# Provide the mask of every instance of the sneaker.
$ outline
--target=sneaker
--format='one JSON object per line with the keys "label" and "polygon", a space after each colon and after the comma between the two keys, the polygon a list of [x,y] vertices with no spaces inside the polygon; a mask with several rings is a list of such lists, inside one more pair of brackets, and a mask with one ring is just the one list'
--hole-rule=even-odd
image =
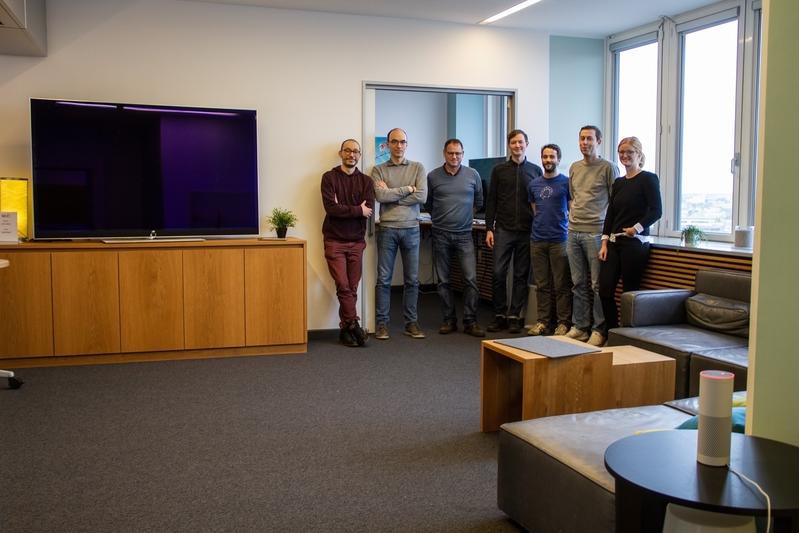
{"label": "sneaker", "polygon": [[380,323],[376,325],[375,338],[379,340],[385,340],[389,339],[389,333],[386,324]]}
{"label": "sneaker", "polygon": [[487,331],[492,332],[498,332],[508,328],[508,323],[505,317],[501,315],[496,315],[493,320],[489,323],[487,327]]}
{"label": "sneaker", "polygon": [[527,335],[534,336],[545,335],[547,331],[547,325],[542,322],[538,322],[528,329]]}
{"label": "sneaker", "polygon": [[587,342],[592,346],[601,347],[605,345],[606,341],[606,337],[598,331],[592,331],[591,335]]}
{"label": "sneaker", "polygon": [[486,333],[480,326],[478,323],[475,322],[464,326],[463,332],[468,335],[476,337],[485,337]]}
{"label": "sneaker", "polygon": [[406,324],[404,334],[416,339],[421,339],[425,338],[424,332],[419,328],[418,323],[414,322],[409,322],[411,323]]}
{"label": "sneaker", "polygon": [[581,330],[574,326],[573,325],[566,335],[569,338],[584,342],[590,338],[590,334],[583,330]]}
{"label": "sneaker", "polygon": [[556,328],[553,334],[556,336],[562,336],[566,335],[569,331],[569,327],[565,324],[563,323],[559,323]]}
{"label": "sneaker", "polygon": [[356,342],[358,346],[364,346],[368,338],[368,334],[359,324],[356,319],[349,324],[348,329],[352,337]]}
{"label": "sneaker", "polygon": [[508,318],[508,332],[512,334],[519,334],[522,330],[522,324],[520,319],[515,317],[510,317],[512,318]]}
{"label": "sneaker", "polygon": [[358,347],[359,345],[348,328],[343,326],[340,330],[339,338],[339,342],[343,345],[349,347]]}
{"label": "sneaker", "polygon": [[439,334],[443,334],[443,335],[451,333],[457,331],[457,326],[455,323],[451,322],[445,322],[443,323],[442,323],[438,331]]}

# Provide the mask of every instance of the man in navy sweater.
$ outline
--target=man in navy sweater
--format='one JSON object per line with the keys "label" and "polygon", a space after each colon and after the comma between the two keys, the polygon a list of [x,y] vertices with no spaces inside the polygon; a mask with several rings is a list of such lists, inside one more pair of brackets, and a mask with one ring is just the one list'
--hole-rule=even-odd
{"label": "man in navy sweater", "polygon": [[444,147],[445,164],[431,171],[427,176],[428,196],[425,208],[431,214],[433,247],[435,266],[438,277],[438,292],[442,302],[443,322],[439,330],[439,334],[447,334],[457,330],[457,319],[450,282],[450,265],[453,258],[458,258],[465,283],[463,325],[464,333],[477,337],[485,337],[485,332],[477,322],[476,316],[479,294],[477,283],[475,250],[472,235],[473,213],[482,206],[483,200],[482,182],[478,173],[473,169],[462,165],[464,150],[461,140],[453,138],[446,141]]}
{"label": "man in navy sweater", "polygon": [[340,327],[340,342],[349,347],[364,346],[367,336],[358,321],[356,306],[358,286],[361,278],[362,258],[366,243],[364,238],[367,219],[373,214],[375,197],[372,179],[362,173],[357,167],[361,154],[360,144],[351,138],[343,142],[338,153],[342,163],[323,175],[321,183],[322,199],[326,215],[322,227],[325,255],[329,271],[335,283],[339,305]]}

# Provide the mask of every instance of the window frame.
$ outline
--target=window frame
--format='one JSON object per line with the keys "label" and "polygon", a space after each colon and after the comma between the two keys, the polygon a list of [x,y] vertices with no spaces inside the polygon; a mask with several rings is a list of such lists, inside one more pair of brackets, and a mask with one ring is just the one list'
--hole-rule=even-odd
{"label": "window frame", "polygon": [[610,142],[605,148],[606,157],[611,157],[618,140],[618,54],[623,51],[655,42],[653,37],[657,35],[658,53],[657,137],[656,171],[660,178],[663,207],[663,217],[656,227],[652,227],[652,234],[665,237],[680,237],[680,229],[676,227],[680,205],[680,149],[683,58],[683,36],[688,33],[736,19],[738,23],[734,153],[730,155],[733,172],[732,226],[729,233],[709,233],[708,240],[733,242],[735,226],[754,225],[756,139],[758,86],[760,59],[761,11],[760,0],[725,0],[718,3],[672,17],[663,17],[659,20],[607,38],[606,83],[606,123],[611,124]]}

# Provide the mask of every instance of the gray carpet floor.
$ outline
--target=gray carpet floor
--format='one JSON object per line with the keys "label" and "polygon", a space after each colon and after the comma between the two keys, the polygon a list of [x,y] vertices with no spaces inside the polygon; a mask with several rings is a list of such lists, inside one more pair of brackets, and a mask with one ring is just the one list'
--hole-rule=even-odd
{"label": "gray carpet floor", "polygon": [[[420,321],[429,338],[419,341],[401,334],[399,305],[394,305],[392,336],[387,342],[370,339],[367,348],[345,348],[337,344],[337,332],[312,332],[308,354],[156,363],[27,369],[16,372],[27,383],[17,391],[0,388],[0,532],[21,532],[346,531],[491,532],[520,531],[496,506],[496,435],[479,433],[479,340],[460,333],[438,336],[439,310],[435,293],[420,296]],[[480,321],[486,325],[491,311],[481,307]]]}

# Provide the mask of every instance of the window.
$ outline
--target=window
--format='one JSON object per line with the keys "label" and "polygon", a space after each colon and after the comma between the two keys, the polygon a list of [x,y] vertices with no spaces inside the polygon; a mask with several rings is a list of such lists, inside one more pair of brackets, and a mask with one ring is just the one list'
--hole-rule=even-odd
{"label": "window", "polygon": [[728,0],[661,21],[609,38],[609,60],[614,75],[609,78],[612,101],[609,107],[613,128],[612,145],[605,148],[609,153],[623,136],[635,135],[641,139],[647,158],[645,168],[659,174],[665,212],[656,232],[661,236],[679,236],[681,229],[689,224],[699,226],[711,239],[731,241],[735,225],[752,225],[754,213],[757,82],[759,70],[760,6],[758,0]]}
{"label": "window", "polygon": [[[646,159],[644,169],[656,172],[657,151],[657,120],[658,42],[654,41],[647,44],[637,45],[625,49],[621,48],[617,49],[614,63],[616,70],[615,74],[616,84],[615,98],[616,122],[614,138],[618,140],[630,136],[637,136],[645,149]],[[623,168],[616,154],[616,162],[620,169]],[[652,38],[657,38],[653,33]]]}

